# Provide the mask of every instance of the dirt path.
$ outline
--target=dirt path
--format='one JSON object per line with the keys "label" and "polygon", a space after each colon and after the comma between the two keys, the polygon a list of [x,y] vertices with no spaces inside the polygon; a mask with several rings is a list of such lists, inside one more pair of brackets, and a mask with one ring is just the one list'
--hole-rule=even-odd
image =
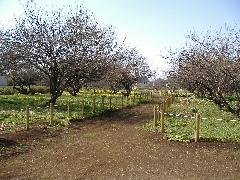
{"label": "dirt path", "polygon": [[73,124],[68,130],[60,132],[54,137],[48,136],[39,140],[34,137],[25,143],[31,142],[32,146],[31,151],[7,158],[2,158],[0,164],[0,179],[219,179],[240,179],[240,144],[228,143],[220,143],[202,142],[197,144],[193,143],[186,143],[168,142],[162,139],[159,133],[145,131],[141,127],[145,121],[151,118],[152,105],[147,104],[136,107],[129,108],[111,113],[104,117],[96,118],[82,122]]}

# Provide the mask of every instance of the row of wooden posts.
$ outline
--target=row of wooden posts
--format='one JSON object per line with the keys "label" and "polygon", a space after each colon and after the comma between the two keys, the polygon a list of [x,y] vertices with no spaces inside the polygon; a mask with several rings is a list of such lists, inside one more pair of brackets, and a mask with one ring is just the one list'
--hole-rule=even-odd
{"label": "row of wooden posts", "polygon": [[[165,132],[164,123],[165,113],[167,113],[169,108],[174,101],[174,97],[172,96],[170,97],[166,97],[160,104],[156,105],[154,105],[154,112],[153,116],[154,116],[153,120],[153,124],[156,129],[157,125],[157,122],[161,121],[160,122],[160,132],[163,133]],[[198,142],[199,140],[200,122],[200,115],[199,113],[195,113],[195,142]]]}
{"label": "row of wooden posts", "polygon": [[[132,96],[121,96],[121,106],[123,109],[124,105],[124,97],[126,98],[126,105],[131,105],[136,103],[137,99],[141,101],[144,100],[151,100],[152,96],[152,93],[150,92],[146,93],[134,94]],[[52,125],[53,125],[54,117],[54,108],[53,103],[50,103],[49,110],[50,117],[50,121],[49,124]],[[29,130],[30,116],[30,108],[28,105],[26,108],[26,129]],[[71,101],[69,100],[67,104],[67,120],[70,120],[71,118]],[[93,96],[92,107],[92,112],[95,113],[96,111],[96,96]],[[81,114],[83,118],[84,116],[84,109],[85,103],[83,99],[81,102]],[[101,108],[104,109],[105,107],[105,100],[106,96],[101,96]],[[114,98],[110,96],[109,99],[109,104],[108,108],[111,109],[112,109],[113,104],[112,99]]]}

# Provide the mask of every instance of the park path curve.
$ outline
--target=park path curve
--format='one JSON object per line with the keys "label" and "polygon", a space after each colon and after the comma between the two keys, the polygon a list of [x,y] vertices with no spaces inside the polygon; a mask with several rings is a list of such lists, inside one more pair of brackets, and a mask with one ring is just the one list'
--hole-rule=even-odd
{"label": "park path curve", "polygon": [[240,179],[240,145],[232,143],[216,143],[212,142],[188,143],[169,142],[163,139],[160,133],[147,131],[142,128],[143,124],[148,120],[152,118],[152,104],[143,104],[132,107],[127,107],[122,110],[110,112],[106,115],[85,120],[77,123],[73,123],[70,128],[63,131],[54,137],[48,137],[31,141],[32,149],[28,152],[7,158],[2,158],[0,164],[0,179],[165,179]]}

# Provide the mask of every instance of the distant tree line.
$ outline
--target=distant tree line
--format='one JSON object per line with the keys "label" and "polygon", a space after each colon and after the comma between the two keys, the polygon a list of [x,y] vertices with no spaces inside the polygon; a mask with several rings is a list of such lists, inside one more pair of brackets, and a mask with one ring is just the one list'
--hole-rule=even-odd
{"label": "distant tree line", "polygon": [[92,14],[87,11],[83,6],[77,6],[72,8],[67,12],[60,9],[49,12],[42,7],[38,7],[34,2],[28,2],[25,6],[24,16],[16,20],[15,26],[10,29],[0,29],[0,71],[6,71],[11,80],[14,87],[23,93],[30,93],[31,87],[35,82],[43,81],[50,86],[51,99],[50,102],[55,103],[58,97],[61,96],[64,90],[68,90],[73,95],[77,95],[80,88],[89,83],[93,82],[104,81],[115,93],[124,88],[126,95],[129,95],[134,84],[144,78],[151,76],[151,72],[145,58],[134,48],[128,47],[124,42],[119,45],[113,27],[101,27]]}

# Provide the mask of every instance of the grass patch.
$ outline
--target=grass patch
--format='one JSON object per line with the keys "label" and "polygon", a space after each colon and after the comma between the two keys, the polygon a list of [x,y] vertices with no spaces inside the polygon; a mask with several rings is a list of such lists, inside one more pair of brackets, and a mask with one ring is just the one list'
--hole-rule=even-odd
{"label": "grass patch", "polygon": [[[219,110],[219,108],[212,102],[208,100],[204,99],[200,99],[193,97],[186,98],[182,97],[175,98],[174,104],[172,104],[169,110],[168,115],[165,116],[165,137],[169,140],[185,142],[189,142],[194,140],[194,134],[195,124],[194,113],[198,111],[201,115],[200,126],[200,141],[207,141],[236,142],[240,142],[240,119],[229,113],[223,110]],[[143,126],[149,130],[154,130],[152,126],[152,120]],[[158,124],[155,130],[160,130],[160,125]]]}
{"label": "grass patch", "polygon": [[[71,114],[71,119],[82,119],[83,117],[87,117],[96,116],[105,112],[110,109],[110,97],[111,99],[111,109],[117,109],[122,107],[122,98],[120,93],[115,95],[111,94],[107,91],[98,91],[86,90],[81,92],[75,97],[71,96],[69,93],[65,92],[62,96],[58,98],[56,105],[54,107],[54,116],[55,126],[60,127],[65,126],[68,118],[67,105],[70,100]],[[50,98],[50,94],[42,94],[28,95],[15,94],[11,95],[0,95],[0,133],[3,133],[3,128],[5,133],[14,130],[24,128],[25,124],[26,112],[25,112],[27,104],[30,108],[30,116],[31,123],[37,122],[38,123],[48,123],[50,118],[48,102]],[[95,108],[95,113],[93,110],[93,100],[94,96],[96,105]],[[129,102],[125,97],[123,101],[125,107]],[[84,100],[84,114],[82,114],[82,103]],[[102,105],[102,96],[104,96],[104,108]],[[140,102],[140,99],[135,99],[135,104]]]}

